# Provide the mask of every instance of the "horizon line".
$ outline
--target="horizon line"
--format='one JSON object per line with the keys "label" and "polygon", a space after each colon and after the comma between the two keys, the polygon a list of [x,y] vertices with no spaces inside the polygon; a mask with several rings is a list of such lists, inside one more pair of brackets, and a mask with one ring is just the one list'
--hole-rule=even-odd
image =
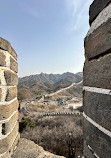
{"label": "horizon line", "polygon": [[79,71],[75,73],[74,72],[66,71],[67,72],[59,73],[46,73],[44,72],[33,74],[28,75],[24,76],[19,76],[18,74],[18,78],[20,78],[32,76],[43,74],[51,75],[49,74],[57,75],[61,75],[67,73],[77,74],[78,73],[82,73],[84,71]]}

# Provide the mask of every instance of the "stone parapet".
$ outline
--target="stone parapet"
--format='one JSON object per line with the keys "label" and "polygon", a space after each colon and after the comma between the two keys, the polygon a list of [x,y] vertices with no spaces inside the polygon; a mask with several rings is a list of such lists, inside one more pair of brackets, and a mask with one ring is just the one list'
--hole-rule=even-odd
{"label": "stone parapet", "polygon": [[83,96],[84,114],[83,112],[84,120],[84,156],[87,158],[111,158],[111,1],[109,0],[94,0],[90,7],[90,22],[91,26],[86,36],[84,41],[85,49],[85,60],[83,78],[83,86],[84,84],[83,92]]}
{"label": "stone parapet", "polygon": [[0,158],[6,158],[10,157],[10,154],[16,145],[18,141],[19,137],[18,128],[18,110],[17,91],[18,78],[17,76],[18,68],[17,59],[17,55],[10,43],[2,38],[0,38]]}

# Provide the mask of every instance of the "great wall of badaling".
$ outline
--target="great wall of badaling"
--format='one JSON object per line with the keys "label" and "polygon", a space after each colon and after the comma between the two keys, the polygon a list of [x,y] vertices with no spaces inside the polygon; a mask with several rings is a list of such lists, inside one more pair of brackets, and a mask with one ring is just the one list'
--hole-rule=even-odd
{"label": "great wall of badaling", "polygon": [[[83,94],[84,114],[83,112],[84,120],[84,154],[85,158],[111,158],[111,0],[95,0],[90,7],[90,22],[89,20],[91,26],[89,30],[85,39],[85,54],[84,75],[84,79],[83,83],[84,85]],[[1,38],[0,39],[0,158],[9,158],[14,149],[17,144],[20,137],[18,130],[18,110],[17,89],[18,79],[17,74],[18,70],[17,57],[16,53],[9,42]]]}
{"label": "great wall of badaling", "polygon": [[83,114],[85,119],[84,120],[84,154],[86,158],[111,158],[111,0],[95,0],[90,7],[90,24],[91,26],[85,38],[85,54],[84,75],[84,79],[83,83],[84,85],[83,96],[84,112]]}

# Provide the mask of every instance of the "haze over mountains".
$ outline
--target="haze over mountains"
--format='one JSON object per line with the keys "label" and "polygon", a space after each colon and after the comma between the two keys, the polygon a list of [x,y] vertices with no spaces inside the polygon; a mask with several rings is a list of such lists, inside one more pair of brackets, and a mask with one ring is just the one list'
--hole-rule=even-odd
{"label": "haze over mountains", "polygon": [[44,94],[48,94],[54,92],[56,92],[58,90],[69,86],[73,83],[78,83],[82,81],[83,77],[83,73],[81,72],[74,74],[75,73],[65,72],[67,73],[59,74],[47,74],[43,73],[35,75],[28,76],[21,78],[19,78],[19,86],[18,84],[19,91],[19,95],[20,93],[22,97],[23,96],[24,99],[30,97],[28,98],[33,97],[34,97],[38,95]]}

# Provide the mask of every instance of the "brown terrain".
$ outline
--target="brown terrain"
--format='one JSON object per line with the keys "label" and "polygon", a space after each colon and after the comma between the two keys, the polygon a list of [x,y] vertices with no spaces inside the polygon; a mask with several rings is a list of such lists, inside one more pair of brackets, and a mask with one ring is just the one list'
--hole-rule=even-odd
{"label": "brown terrain", "polygon": [[[19,86],[19,91],[18,95],[20,94],[21,90],[24,91],[28,89],[28,93],[32,95],[33,97],[31,98],[27,96],[27,92],[25,93],[26,97],[22,96],[19,96],[19,111],[20,111],[19,115],[20,129],[21,137],[26,139],[21,139],[20,144],[20,148],[22,148],[22,141],[28,139],[31,140],[29,144],[32,144],[37,147],[38,152],[34,154],[38,154],[38,156],[41,148],[43,152],[42,146],[46,151],[48,151],[51,153],[69,158],[71,156],[77,158],[75,157],[82,156],[83,154],[83,140],[82,121],[82,117],[81,113],[82,107],[82,77],[78,79],[78,82],[74,82],[75,79],[72,79],[72,74],[67,74],[67,82],[65,82],[66,77],[59,81],[59,83],[54,84],[52,89],[51,87],[50,92],[45,89],[43,89],[39,87],[37,87],[37,90],[33,92],[33,85],[28,85],[32,87],[31,88],[26,88],[28,84],[23,78],[22,84],[20,80]],[[36,81],[35,85],[37,86],[38,85],[39,81]],[[42,147],[38,148],[36,144],[37,144]],[[66,83],[70,80],[70,85]],[[41,92],[39,93],[38,94],[39,89]],[[30,143],[32,141],[35,143]],[[16,151],[15,155],[18,152]],[[47,155],[47,152],[44,153]],[[43,83],[43,85],[45,84],[47,83]],[[26,81],[29,82],[30,80]],[[52,85],[51,83],[50,88]],[[41,153],[40,155],[42,157]],[[62,83],[64,84],[59,84]],[[48,86],[49,88],[49,83]],[[55,87],[57,86],[58,88]],[[60,147],[62,146],[63,148]],[[43,153],[42,154],[45,156]]]}

